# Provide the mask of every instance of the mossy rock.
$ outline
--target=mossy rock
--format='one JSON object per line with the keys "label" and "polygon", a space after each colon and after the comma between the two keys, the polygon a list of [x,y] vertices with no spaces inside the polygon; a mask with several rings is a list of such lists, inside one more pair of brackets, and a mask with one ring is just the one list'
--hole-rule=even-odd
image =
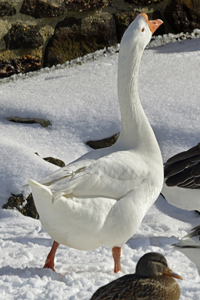
{"label": "mossy rock", "polygon": [[59,5],[54,5],[50,3],[44,1],[38,0],[24,0],[20,10],[20,13],[30,15],[35,18],[37,19],[40,18],[50,18],[57,17],[64,14],[65,12],[65,8],[64,3],[58,6]]}
{"label": "mossy rock", "polygon": [[11,196],[8,200],[8,202],[2,207],[5,209],[13,209],[15,208],[23,214],[23,215],[31,217],[37,219],[39,218],[39,215],[36,209],[32,195],[31,193],[27,198],[26,200],[23,195],[24,194],[17,194],[19,195],[11,194]]}
{"label": "mossy rock", "polygon": [[47,157],[42,159],[44,159],[44,160],[55,165],[59,166],[60,167],[64,167],[65,165],[65,164],[62,160],[51,157]]}
{"label": "mossy rock", "polygon": [[188,32],[192,32],[196,28],[200,29],[200,1],[198,0],[171,0],[170,4],[167,6],[164,13],[165,17],[170,24],[173,28],[176,34],[177,33],[184,32],[184,33]]}
{"label": "mossy rock", "polygon": [[0,5],[0,17],[8,16],[12,16],[16,14],[16,10],[13,5],[10,4],[6,2],[1,2]]}
{"label": "mossy rock", "polygon": [[157,4],[166,1],[164,0],[125,0],[125,2],[126,2],[140,6],[148,6],[153,4]]}
{"label": "mossy rock", "polygon": [[6,59],[0,60],[0,78],[10,77],[12,75],[22,73],[26,73],[32,71],[36,71],[41,69],[41,60],[37,57],[33,57],[29,55],[27,55],[16,59],[12,59],[10,60]]}
{"label": "mossy rock", "polygon": [[43,45],[44,41],[44,40],[39,30],[40,30],[39,26],[33,25],[24,26],[20,24],[14,24],[16,25],[12,25],[11,29],[8,32],[4,37],[5,42],[6,44],[6,48],[7,50],[25,48],[37,48]]}
{"label": "mossy rock", "polygon": [[77,19],[73,17],[66,17],[63,21],[58,23],[56,27],[54,36],[50,39],[46,47],[44,57],[44,67],[50,67],[57,64],[61,64],[67,61],[77,58],[104,48],[110,46],[117,44],[116,31],[115,24],[113,16],[107,13],[103,13],[101,14],[95,14],[95,16],[82,18]]}
{"label": "mossy rock", "polygon": [[46,127],[52,124],[51,123],[49,120],[34,118],[28,118],[12,117],[7,117],[6,119],[9,121],[16,123],[28,124],[32,124],[37,123],[41,125],[42,127]]}
{"label": "mossy rock", "polygon": [[106,7],[112,0],[65,0],[65,4],[66,8],[70,11],[89,11],[93,10],[94,11],[99,9],[102,8]]}
{"label": "mossy rock", "polygon": [[119,134],[116,134],[108,138],[106,138],[101,140],[91,141],[86,142],[87,145],[94,149],[98,149],[108,147],[113,145],[117,140],[119,136]]}

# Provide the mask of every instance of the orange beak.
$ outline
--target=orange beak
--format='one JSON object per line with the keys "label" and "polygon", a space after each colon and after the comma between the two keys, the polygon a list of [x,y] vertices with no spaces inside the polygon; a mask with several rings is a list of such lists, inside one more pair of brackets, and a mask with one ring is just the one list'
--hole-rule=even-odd
{"label": "orange beak", "polygon": [[163,24],[163,21],[159,19],[155,20],[148,20],[148,17],[146,13],[142,13],[140,14],[144,17],[148,24],[150,31],[151,29],[152,34],[154,33],[161,24]]}
{"label": "orange beak", "polygon": [[172,271],[172,270],[168,268],[164,273],[164,275],[170,276],[175,278],[180,279],[182,280],[183,278],[177,274]]}

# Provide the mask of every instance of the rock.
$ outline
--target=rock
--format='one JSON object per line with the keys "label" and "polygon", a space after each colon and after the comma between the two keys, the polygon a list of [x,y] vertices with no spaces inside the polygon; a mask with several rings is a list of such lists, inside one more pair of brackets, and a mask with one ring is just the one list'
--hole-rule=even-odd
{"label": "rock", "polygon": [[[60,167],[64,167],[65,165],[65,164],[62,160],[55,158],[51,157],[42,158],[44,159],[44,160],[55,165],[59,166]],[[41,157],[36,151],[35,154],[39,156],[40,157]]]}
{"label": "rock", "polygon": [[20,194],[16,195],[15,194],[11,194],[11,196],[8,200],[8,202],[4,205],[3,206],[4,209],[13,209],[15,208],[23,214],[23,215],[38,219],[39,217],[39,215],[36,209],[33,199],[32,194],[30,194],[26,200],[23,195],[24,194]]}
{"label": "rock", "polygon": [[92,17],[89,17],[77,19],[73,17],[66,18],[61,22],[57,25],[54,36],[50,39],[47,45],[44,56],[44,67],[50,67],[57,64],[61,64],[66,61],[81,57],[87,54],[106,47],[113,45],[117,43],[116,35],[115,24],[113,16],[107,13],[103,13],[101,14],[96,14]]}
{"label": "rock", "polygon": [[101,140],[91,141],[86,142],[87,145],[94,149],[96,149],[108,147],[113,145],[117,140],[119,136],[119,134],[116,134],[108,138],[106,138]]}
{"label": "rock", "polygon": [[26,26],[26,27],[20,24],[16,25],[12,25],[11,29],[8,32],[4,37],[4,38],[6,45],[6,49],[10,49],[29,48],[37,48],[43,45],[44,41],[42,36],[39,31],[39,26],[32,25]]}
{"label": "rock", "polygon": [[65,0],[65,4],[66,8],[70,11],[81,11],[96,10],[100,8],[103,8],[107,6],[112,0]]}
{"label": "rock", "polygon": [[[55,165],[59,166],[60,167],[64,167],[65,165],[65,164],[62,160],[55,158],[51,157],[42,158],[44,159],[44,160]],[[40,157],[41,157],[36,151],[35,154],[39,156]]]}
{"label": "rock", "polygon": [[42,159],[44,159],[44,160],[55,165],[59,166],[60,167],[64,167],[65,165],[65,164],[62,160],[51,157],[47,157]]}
{"label": "rock", "polygon": [[125,0],[125,2],[126,2],[140,6],[148,6],[152,4],[157,4],[161,2],[163,2],[166,0]]}
{"label": "rock", "polygon": [[198,0],[172,0],[169,6],[166,7],[164,14],[167,20],[173,28],[176,33],[183,32],[191,32],[196,28],[200,29],[200,1]]}
{"label": "rock", "polygon": [[48,18],[57,17],[64,14],[65,12],[64,1],[63,4],[59,6],[46,2],[39,0],[24,0],[20,10],[20,13],[30,15],[35,18],[37,19],[39,18],[43,18],[47,17]]}
{"label": "rock", "polygon": [[16,14],[16,10],[13,5],[10,4],[6,2],[1,2],[0,5],[0,17],[8,16],[12,16]]}
{"label": "rock", "polygon": [[22,73],[26,73],[30,71],[35,71],[41,69],[41,61],[37,58],[35,58],[29,55],[17,59],[9,60],[1,60],[0,63],[0,78],[3,78],[8,77],[14,74]]}
{"label": "rock", "polygon": [[39,124],[43,127],[47,127],[47,126],[51,125],[51,124],[49,120],[34,118],[28,118],[12,117],[7,117],[6,119],[9,121],[17,123],[21,123],[30,124],[38,123]]}

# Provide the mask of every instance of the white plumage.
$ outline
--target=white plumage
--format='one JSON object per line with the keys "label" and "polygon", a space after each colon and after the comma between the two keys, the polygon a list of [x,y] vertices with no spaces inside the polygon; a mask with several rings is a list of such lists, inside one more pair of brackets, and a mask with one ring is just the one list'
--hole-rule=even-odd
{"label": "white plumage", "polygon": [[125,32],[121,42],[118,64],[118,95],[121,113],[121,133],[116,143],[110,147],[89,152],[67,166],[60,169],[38,182],[31,180],[27,181],[31,187],[34,199],[43,227],[55,241],[46,262],[45,266],[54,270],[54,256],[59,243],[81,250],[91,250],[103,245],[112,247],[115,264],[114,272],[121,270],[120,261],[120,251],[125,242],[135,233],[147,211],[157,198],[161,190],[163,182],[163,163],[159,147],[152,129],[141,106],[138,93],[138,77],[140,61],[144,48],[150,40],[153,32],[162,24],[162,20],[148,21],[147,14],[139,14]]}

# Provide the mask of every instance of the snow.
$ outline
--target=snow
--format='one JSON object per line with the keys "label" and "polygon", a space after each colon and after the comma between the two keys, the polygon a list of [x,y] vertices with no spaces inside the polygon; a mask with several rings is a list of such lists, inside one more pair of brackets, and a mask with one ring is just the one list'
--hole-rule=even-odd
{"label": "snow", "polygon": [[[120,116],[117,95],[117,63],[118,53],[110,54],[102,52],[98,57],[85,61],[82,65],[76,64],[69,66],[69,63],[50,69],[46,69],[23,76],[16,76],[0,81],[0,122],[1,126],[0,139],[0,167],[0,206],[6,203],[11,193],[17,194],[23,191],[26,196],[31,190],[22,187],[29,178],[36,180],[59,168],[41,159],[50,156],[61,159],[67,164],[90,150],[85,141],[108,137],[120,131]],[[16,210],[0,210],[0,289],[1,299],[52,299],[84,300],[89,299],[97,288],[125,274],[134,273],[136,262],[145,252],[156,251],[164,255],[172,269],[183,277],[183,281],[178,280],[181,290],[181,300],[191,299],[199,300],[199,287],[200,279],[195,265],[182,254],[174,249],[171,245],[200,223],[200,216],[194,211],[189,212],[173,207],[160,196],[150,209],[137,232],[124,246],[122,252],[122,263],[123,273],[114,274],[111,249],[104,247],[86,252],[73,249],[60,245],[56,255],[56,273],[42,268],[53,241],[43,229],[39,221],[22,215]],[[185,150],[199,142],[199,120],[200,110],[199,101],[200,89],[199,78],[200,56],[200,38],[171,42],[160,47],[148,48],[143,55],[140,71],[139,91],[142,104],[158,139],[164,161],[175,153]],[[18,124],[9,122],[6,118],[12,116],[50,119],[52,125],[46,128],[42,127],[38,124]]]}

